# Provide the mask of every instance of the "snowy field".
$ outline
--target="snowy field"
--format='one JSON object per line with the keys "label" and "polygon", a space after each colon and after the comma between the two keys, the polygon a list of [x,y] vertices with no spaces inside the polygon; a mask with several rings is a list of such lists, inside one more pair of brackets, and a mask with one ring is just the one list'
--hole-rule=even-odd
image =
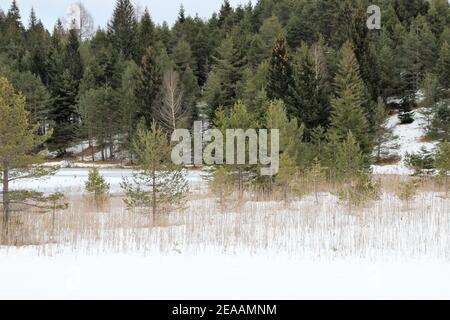
{"label": "snowy field", "polygon": [[[349,212],[337,204],[337,198],[329,194],[320,194],[320,203],[316,204],[312,195],[285,206],[276,202],[260,202],[250,201],[238,211],[220,212],[211,198],[200,198],[190,201],[190,209],[172,214],[159,226],[148,229],[148,216],[129,212],[123,208],[119,197],[114,197],[109,208],[89,211],[82,205],[72,205],[68,211],[57,215],[57,243],[40,243],[45,237],[41,230],[48,225],[49,216],[24,216],[21,231],[29,236],[20,247],[0,249],[0,298],[121,299],[420,299],[450,299],[450,199],[443,199],[439,193],[423,193],[412,203],[409,211],[393,194],[385,194],[382,200],[361,211]],[[80,198],[74,197],[71,204],[80,203]]]}
{"label": "snowy field", "polygon": [[450,263],[443,261],[373,262],[359,259],[318,261],[284,255],[228,255],[215,253],[195,255],[172,254],[143,256],[138,254],[62,255],[52,257],[38,256],[33,250],[15,249],[8,252],[0,251],[0,267],[1,275],[0,298],[75,299],[93,299],[97,298],[110,299],[450,299]]}

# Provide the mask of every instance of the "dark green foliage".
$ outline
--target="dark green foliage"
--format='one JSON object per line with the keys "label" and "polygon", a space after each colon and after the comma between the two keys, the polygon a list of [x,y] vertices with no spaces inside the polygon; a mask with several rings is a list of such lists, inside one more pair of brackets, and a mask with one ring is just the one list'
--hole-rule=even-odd
{"label": "dark green foliage", "polygon": [[401,124],[410,124],[414,122],[414,111],[413,111],[417,106],[415,99],[415,94],[413,95],[410,94],[403,99],[400,105],[400,109],[399,118]]}
{"label": "dark green foliage", "polygon": [[371,151],[371,147],[369,133],[369,127],[364,107],[367,103],[365,99],[365,90],[364,83],[361,78],[359,70],[359,65],[353,52],[353,48],[350,42],[346,42],[341,51],[341,59],[338,65],[338,71],[335,80],[336,96],[332,101],[332,107],[331,126],[338,139],[342,141],[347,138],[348,133],[351,132],[353,138],[355,138],[364,154],[368,155]]}
{"label": "dark green foliage", "polygon": [[140,22],[139,23],[137,28],[138,32],[138,60],[144,55],[147,48],[154,45],[156,41],[155,26],[152,20],[149,12],[147,8],[146,8]]}
{"label": "dark green foliage", "polygon": [[289,88],[291,82],[292,72],[292,68],[290,59],[287,50],[286,42],[285,38],[283,34],[279,34],[275,43],[269,65],[268,80],[267,91],[269,99],[279,99],[284,100]]}
{"label": "dark green foliage", "polygon": [[151,123],[154,118],[153,105],[157,95],[161,82],[162,72],[155,49],[151,47],[147,49],[142,61],[140,68],[140,82],[136,92],[139,103],[139,115],[144,118],[148,124]]}
{"label": "dark green foliage", "polygon": [[309,48],[305,43],[297,52],[293,60],[293,70],[292,81],[289,85],[287,97],[288,114],[292,117],[296,117],[299,123],[304,123],[307,129],[310,130],[320,125],[327,126],[330,113],[330,106],[327,98],[328,94],[328,90],[325,77],[326,71],[326,61],[324,61],[324,56],[322,47],[316,44]]}
{"label": "dark green foliage", "polygon": [[118,50],[121,51],[126,58],[137,58],[137,40],[136,38],[138,27],[136,19],[135,10],[130,0],[117,0],[112,19],[108,25],[108,34],[114,47]]}
{"label": "dark green foliage", "polygon": [[435,155],[429,150],[424,147],[417,153],[411,154],[407,154],[404,161],[408,167],[414,170],[416,175],[430,173],[432,172],[430,170],[434,169],[435,163]]}
{"label": "dark green foliage", "polygon": [[447,95],[448,95],[448,91],[450,88],[450,47],[448,42],[446,41],[445,40],[441,47],[439,52],[439,56],[436,67],[437,72],[439,79],[439,83],[441,86],[443,90],[447,91]]}
{"label": "dark green foliage", "polygon": [[[64,155],[67,149],[74,140],[77,134],[78,121],[77,104],[78,94],[80,84],[83,74],[83,68],[79,51],[79,41],[75,30],[70,30],[67,42],[61,53],[57,55],[62,61],[62,65],[58,66],[53,75],[51,90],[54,98],[52,107],[49,113],[49,118],[53,123],[54,133],[49,141],[50,149],[57,151],[60,155]],[[59,75],[55,72],[61,72]]]}
{"label": "dark green foliage", "polygon": [[87,192],[93,194],[96,200],[99,200],[99,198],[103,197],[109,192],[110,188],[110,184],[105,181],[105,180],[96,167],[93,167],[89,172],[88,180],[86,182],[85,187]]}
{"label": "dark green foliage", "polygon": [[431,128],[431,136],[435,138],[441,139],[443,141],[450,141],[450,106],[446,100],[437,107],[432,121]]}
{"label": "dark green foliage", "polygon": [[217,55],[212,57],[213,65],[212,72],[206,84],[205,93],[207,101],[211,110],[210,114],[213,115],[220,105],[228,109],[229,109],[233,106],[237,96],[239,82],[242,80],[243,66],[245,62],[244,58],[236,46],[234,38],[230,37],[226,37],[217,50]]}

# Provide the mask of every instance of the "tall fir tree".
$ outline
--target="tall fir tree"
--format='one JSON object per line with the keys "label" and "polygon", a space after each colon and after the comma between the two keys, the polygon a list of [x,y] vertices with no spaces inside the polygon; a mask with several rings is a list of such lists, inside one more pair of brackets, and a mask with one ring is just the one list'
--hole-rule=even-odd
{"label": "tall fir tree", "polygon": [[21,19],[20,11],[17,4],[16,0],[13,0],[6,16],[4,23],[4,33],[2,41],[3,50],[2,51],[15,60],[20,61],[25,53],[25,49],[24,28]]}
{"label": "tall fir tree", "polygon": [[354,54],[351,42],[346,42],[341,50],[341,59],[338,65],[338,71],[335,80],[335,97],[332,101],[332,108],[333,106],[331,121],[332,130],[336,132],[337,136],[342,140],[346,139],[349,131],[351,131],[353,136],[365,154],[370,154],[371,150],[369,133],[368,131],[369,127],[364,106],[367,103],[365,99],[365,88],[359,72],[359,65]]}
{"label": "tall fir tree", "polygon": [[292,68],[286,44],[285,38],[283,34],[279,34],[274,47],[272,53],[269,66],[268,79],[267,91],[269,99],[279,99],[284,100],[284,99],[289,88],[289,84],[291,83],[292,72]]}
{"label": "tall fir tree", "polygon": [[154,22],[152,20],[149,12],[147,8],[145,8],[144,13],[138,25],[138,39],[139,53],[138,60],[145,54],[145,50],[149,47],[155,45],[156,39],[156,34]]}
{"label": "tall fir tree", "polygon": [[308,131],[320,125],[327,125],[329,114],[329,104],[327,100],[327,95],[326,88],[324,84],[324,75],[321,63],[318,57],[315,61],[307,44],[303,44],[296,54],[293,60],[293,74],[292,81],[286,94],[287,98],[288,113],[291,117],[295,117],[300,123],[304,123]]}
{"label": "tall fir tree", "polygon": [[221,105],[227,109],[231,109],[235,102],[237,95],[239,85],[243,75],[243,67],[245,64],[245,59],[243,56],[241,51],[235,46],[234,38],[230,37],[226,37],[222,42],[217,50],[217,55],[212,57],[213,62],[212,73],[206,84],[205,92],[211,115],[214,115],[215,112]]}
{"label": "tall fir tree", "polygon": [[108,33],[115,48],[122,52],[125,57],[137,59],[137,37],[138,24],[136,18],[135,10],[130,0],[117,0],[112,18],[108,25]]}
{"label": "tall fir tree", "polygon": [[154,116],[153,105],[157,96],[161,84],[162,72],[156,51],[151,47],[147,49],[142,61],[140,68],[140,83],[136,92],[139,103],[139,113],[140,117],[144,117],[148,125],[153,122]]}
{"label": "tall fir tree", "polygon": [[434,66],[437,56],[437,41],[424,17],[418,16],[411,24],[409,32],[405,34],[405,38],[403,42],[402,53],[402,80],[404,83],[404,95],[414,95],[419,90],[427,69],[429,70]]}
{"label": "tall fir tree", "polygon": [[69,31],[69,37],[65,46],[61,57],[63,62],[62,74],[56,75],[54,82],[53,89],[54,101],[49,116],[53,123],[54,132],[49,142],[52,150],[58,151],[59,155],[65,155],[67,149],[74,140],[77,134],[78,117],[77,106],[77,102],[80,84],[83,74],[83,68],[79,48],[79,39],[76,31],[73,29]]}
{"label": "tall fir tree", "polygon": [[439,81],[439,83],[442,88],[442,89],[447,91],[447,94],[450,87],[450,46],[447,41],[444,41],[444,42],[441,47],[439,53],[439,57],[437,62],[436,69],[438,75]]}

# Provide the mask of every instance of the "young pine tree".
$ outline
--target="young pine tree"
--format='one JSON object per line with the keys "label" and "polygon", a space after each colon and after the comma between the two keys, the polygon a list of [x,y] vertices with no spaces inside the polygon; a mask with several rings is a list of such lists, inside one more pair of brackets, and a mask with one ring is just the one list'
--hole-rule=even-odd
{"label": "young pine tree", "polygon": [[439,171],[440,176],[443,178],[444,182],[445,192],[445,196],[448,197],[449,187],[450,164],[450,144],[446,141],[442,143],[441,144],[435,158],[435,166]]}
{"label": "young pine tree", "polygon": [[339,144],[337,150],[335,150],[336,154],[334,171],[338,181],[345,183],[349,183],[356,177],[358,173],[364,169],[364,157],[359,145],[351,131],[349,131],[346,138],[343,142]]}
{"label": "young pine tree", "polygon": [[138,126],[133,145],[133,150],[136,157],[136,161],[138,168],[134,173],[132,179],[124,179],[121,185],[126,194],[126,198],[125,202],[129,208],[148,208],[152,214],[155,222],[160,214],[182,207],[188,190],[188,185],[181,167],[174,165],[171,160],[171,146],[164,131],[158,128],[155,121],[148,130],[142,121]]}
{"label": "young pine tree", "polygon": [[384,159],[390,158],[392,152],[398,149],[398,144],[394,143],[394,141],[396,138],[393,133],[393,128],[388,126],[387,120],[388,120],[389,113],[384,104],[382,98],[379,98],[378,101],[377,106],[374,112],[373,119],[374,124],[373,139],[375,147],[376,153],[376,161],[380,161]]}
{"label": "young pine tree", "polygon": [[25,98],[21,95],[17,94],[11,84],[4,78],[0,78],[0,168],[1,172],[0,176],[2,184],[2,197],[1,204],[3,208],[3,218],[4,226],[3,230],[7,233],[10,214],[17,207],[32,206],[45,208],[48,200],[43,194],[27,190],[15,191],[10,191],[10,183],[22,179],[38,178],[54,173],[55,169],[45,169],[35,165],[43,162],[44,158],[43,153],[35,154],[35,151],[50,137],[51,132],[41,136],[37,135],[39,125],[30,126],[28,113],[25,109]]}
{"label": "young pine tree", "polygon": [[107,195],[110,189],[110,184],[106,182],[106,181],[99,171],[96,167],[93,167],[89,172],[88,179],[86,182],[85,187],[86,191],[94,196],[95,200],[99,200]]}

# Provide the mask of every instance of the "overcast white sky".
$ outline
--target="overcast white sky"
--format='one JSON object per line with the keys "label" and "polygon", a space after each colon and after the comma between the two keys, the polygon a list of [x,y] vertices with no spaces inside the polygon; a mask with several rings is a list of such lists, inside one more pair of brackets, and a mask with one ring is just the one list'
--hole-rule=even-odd
{"label": "overcast white sky", "polygon": [[[143,7],[147,6],[149,9],[154,22],[161,23],[166,20],[170,25],[175,21],[181,4],[183,4],[187,14],[194,15],[197,13],[202,18],[208,17],[215,11],[219,10],[223,0],[131,0]],[[66,16],[69,7],[76,0],[17,0],[21,13],[24,25],[27,25],[30,11],[33,6],[37,15],[48,29],[52,29],[57,19]],[[115,0],[81,0],[93,16],[96,25],[105,26],[113,11]],[[6,12],[10,6],[11,0],[0,0],[0,7]],[[248,3],[248,0],[230,0],[230,4],[234,5]]]}

